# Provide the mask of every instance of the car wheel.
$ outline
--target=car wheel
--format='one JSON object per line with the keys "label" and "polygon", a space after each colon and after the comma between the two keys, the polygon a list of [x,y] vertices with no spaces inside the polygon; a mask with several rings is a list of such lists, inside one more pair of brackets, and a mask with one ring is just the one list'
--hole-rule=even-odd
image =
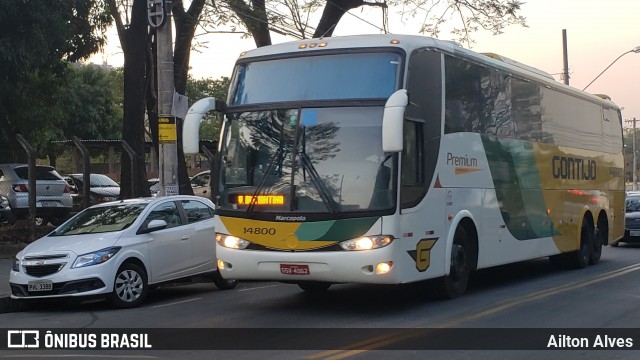
{"label": "car wheel", "polygon": [[65,218],[63,217],[52,217],[47,219],[48,221],[48,223],[50,223],[54,226],[58,226],[62,224],[65,220]]}
{"label": "car wheel", "polygon": [[114,281],[113,290],[110,296],[110,301],[113,306],[119,308],[130,308],[138,306],[141,304],[146,296],[148,290],[147,283],[147,276],[144,270],[134,263],[124,263],[117,271]]}
{"label": "car wheel", "polygon": [[236,287],[238,283],[238,280],[234,279],[226,279],[222,277],[219,271],[215,271],[217,272],[213,273],[212,278],[214,283],[219,289],[223,290],[227,290],[232,289]]}

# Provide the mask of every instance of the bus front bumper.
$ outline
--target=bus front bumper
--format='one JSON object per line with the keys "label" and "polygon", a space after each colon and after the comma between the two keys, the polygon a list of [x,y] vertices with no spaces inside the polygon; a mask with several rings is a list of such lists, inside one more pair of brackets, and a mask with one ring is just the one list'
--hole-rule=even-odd
{"label": "bus front bumper", "polygon": [[[224,266],[219,269],[222,276],[227,279],[280,281],[287,282],[304,282],[311,281],[339,283],[399,284],[400,280],[398,268],[393,262],[394,256],[393,245],[377,249],[361,251],[335,251],[291,252],[230,249],[217,244],[216,248],[218,263],[222,262]],[[386,272],[381,271],[388,268]]]}

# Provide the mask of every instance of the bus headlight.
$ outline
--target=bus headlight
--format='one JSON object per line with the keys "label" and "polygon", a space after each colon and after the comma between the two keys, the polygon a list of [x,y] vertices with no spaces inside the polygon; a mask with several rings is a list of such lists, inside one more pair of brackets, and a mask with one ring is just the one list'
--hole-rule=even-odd
{"label": "bus headlight", "polygon": [[344,250],[355,250],[355,251],[376,249],[384,247],[388,245],[393,241],[393,237],[389,236],[366,236],[341,242],[340,245]]}
{"label": "bus headlight", "polygon": [[247,248],[250,243],[248,241],[234,236],[217,233],[216,236],[216,241],[222,246],[227,248],[238,249],[243,249]]}

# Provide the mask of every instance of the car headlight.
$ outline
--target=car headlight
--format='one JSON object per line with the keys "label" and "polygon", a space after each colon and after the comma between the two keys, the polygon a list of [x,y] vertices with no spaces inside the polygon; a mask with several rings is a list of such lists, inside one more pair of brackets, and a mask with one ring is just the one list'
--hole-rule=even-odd
{"label": "car headlight", "polygon": [[103,263],[107,261],[113,257],[122,247],[110,247],[90,253],[84,254],[77,257],[72,267],[73,268],[77,268],[95,265]]}
{"label": "car headlight", "polygon": [[238,249],[243,249],[247,248],[250,243],[249,241],[233,236],[216,233],[216,240],[221,246],[229,248]]}
{"label": "car headlight", "polygon": [[12,270],[18,272],[20,271],[20,260],[18,258],[14,258],[12,266]]}
{"label": "car headlight", "polygon": [[375,249],[384,247],[390,244],[393,240],[393,236],[386,236],[367,236],[349,240],[341,242],[340,245],[344,250],[352,250],[356,251],[367,250]]}

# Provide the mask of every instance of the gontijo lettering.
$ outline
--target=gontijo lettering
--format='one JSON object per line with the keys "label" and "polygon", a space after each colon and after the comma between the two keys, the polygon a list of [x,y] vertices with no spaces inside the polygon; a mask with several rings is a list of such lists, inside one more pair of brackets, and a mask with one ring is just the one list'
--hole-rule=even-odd
{"label": "gontijo lettering", "polygon": [[565,157],[557,156],[553,156],[552,161],[552,176],[557,179],[580,180],[596,180],[596,160],[586,160],[582,158]]}

